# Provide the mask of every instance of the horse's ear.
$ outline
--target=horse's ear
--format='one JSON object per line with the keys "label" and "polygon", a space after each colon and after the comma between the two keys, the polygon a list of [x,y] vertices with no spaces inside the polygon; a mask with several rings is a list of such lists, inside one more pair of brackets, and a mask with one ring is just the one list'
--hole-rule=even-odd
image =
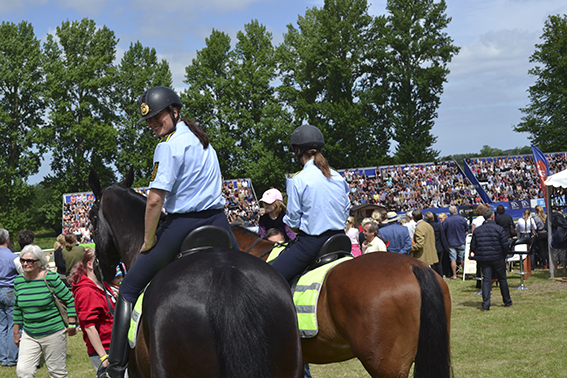
{"label": "horse's ear", "polygon": [[90,171],[88,181],[89,186],[93,192],[94,195],[97,200],[99,200],[101,195],[101,191],[100,180],[98,175],[96,171],[93,167],[90,167]]}
{"label": "horse's ear", "polygon": [[132,186],[134,179],[134,168],[132,164],[127,175],[122,184],[123,185],[129,188]]}

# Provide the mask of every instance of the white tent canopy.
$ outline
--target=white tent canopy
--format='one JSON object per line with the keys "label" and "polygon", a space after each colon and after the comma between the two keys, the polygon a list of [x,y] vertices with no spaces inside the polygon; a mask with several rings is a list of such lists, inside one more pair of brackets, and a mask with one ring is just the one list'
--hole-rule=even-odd
{"label": "white tent canopy", "polygon": [[565,170],[550,176],[546,179],[545,184],[547,186],[552,186],[557,188],[561,187],[563,188],[567,188],[567,170]]}

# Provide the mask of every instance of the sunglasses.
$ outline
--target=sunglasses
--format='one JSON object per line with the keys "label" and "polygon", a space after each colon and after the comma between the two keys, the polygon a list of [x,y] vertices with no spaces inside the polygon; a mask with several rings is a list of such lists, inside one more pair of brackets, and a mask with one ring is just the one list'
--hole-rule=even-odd
{"label": "sunglasses", "polygon": [[37,259],[26,259],[20,258],[20,262],[21,264],[30,263],[30,264],[40,261]]}

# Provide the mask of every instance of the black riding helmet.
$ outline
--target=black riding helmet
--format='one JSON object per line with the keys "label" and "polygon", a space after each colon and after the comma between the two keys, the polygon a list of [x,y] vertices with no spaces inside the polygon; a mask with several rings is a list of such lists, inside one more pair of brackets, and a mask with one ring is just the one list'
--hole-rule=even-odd
{"label": "black riding helmet", "polygon": [[141,117],[138,122],[144,121],[156,115],[164,109],[169,108],[171,116],[174,121],[174,126],[177,122],[180,116],[174,117],[173,108],[182,109],[182,104],[180,98],[173,90],[167,87],[157,86],[149,89],[140,96],[138,103]]}
{"label": "black riding helmet", "polygon": [[301,157],[307,150],[314,149],[321,151],[321,150],[325,144],[324,137],[321,131],[317,127],[307,124],[305,124],[295,129],[291,136],[290,142],[292,150],[295,154],[295,149],[296,147],[300,149],[300,153],[295,155],[298,161]]}

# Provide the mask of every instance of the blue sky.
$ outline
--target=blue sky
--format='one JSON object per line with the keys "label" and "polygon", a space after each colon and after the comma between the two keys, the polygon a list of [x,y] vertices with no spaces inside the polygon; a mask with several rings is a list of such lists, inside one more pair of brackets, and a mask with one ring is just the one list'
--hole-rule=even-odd
{"label": "blue sky", "polygon": [[[520,121],[522,114],[518,109],[528,104],[527,89],[535,81],[527,72],[533,65],[528,61],[540,39],[544,23],[550,14],[567,14],[567,2],[563,0],[446,0],[448,17],[453,17],[447,31],[461,51],[449,65],[451,72],[448,78],[433,133],[439,137],[434,147],[444,155],[479,151],[483,145],[506,149],[530,144],[526,135],[513,132],[511,127]],[[174,87],[181,88],[185,68],[204,45],[213,28],[226,32],[234,38],[237,32],[253,19],[257,19],[272,33],[274,44],[279,44],[288,24],[296,22],[298,15],[303,15],[307,8],[323,5],[323,1],[286,0],[170,0],[162,3],[151,0],[129,1],[105,0],[0,0],[0,14],[2,20],[16,23],[25,20],[33,24],[37,37],[43,39],[65,20],[79,20],[85,17],[92,18],[98,26],[106,25],[119,37],[118,60],[132,42],[140,41],[144,46],[154,47],[160,56],[168,61],[173,72]],[[374,15],[385,14],[385,0],[371,2],[370,13]],[[48,170],[46,166],[30,183],[42,178]]]}

